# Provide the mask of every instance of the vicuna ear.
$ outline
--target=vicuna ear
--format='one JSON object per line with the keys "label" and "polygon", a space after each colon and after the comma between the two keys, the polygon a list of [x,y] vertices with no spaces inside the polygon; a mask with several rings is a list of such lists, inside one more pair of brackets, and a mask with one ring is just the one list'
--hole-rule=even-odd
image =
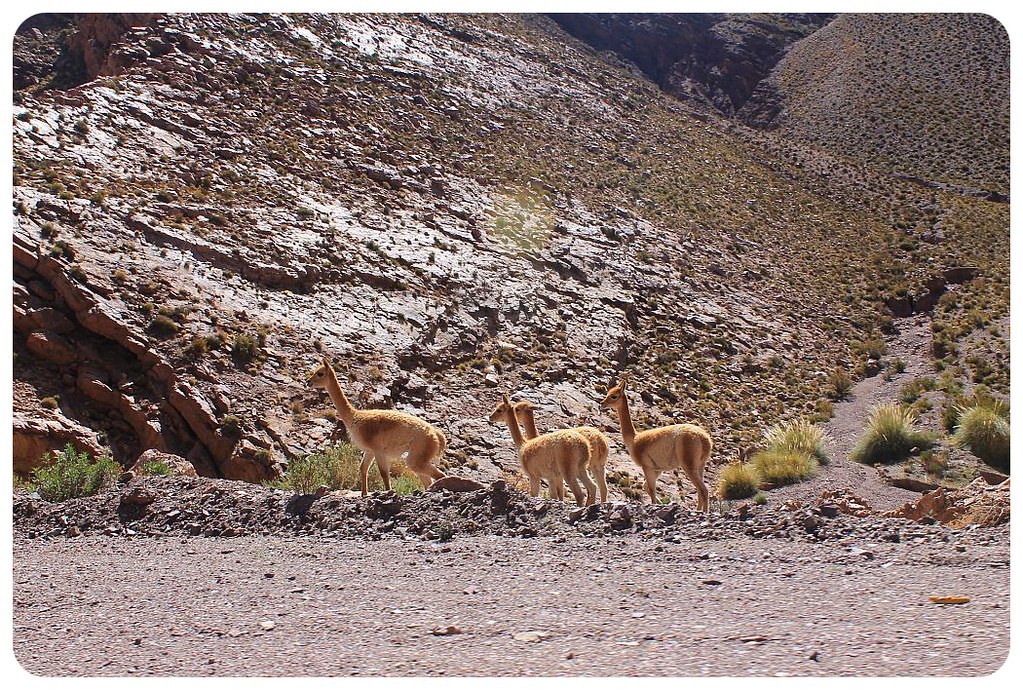
{"label": "vicuna ear", "polygon": [[324,355],[322,359],[322,363],[327,367],[331,369],[333,369],[333,367],[332,363],[329,358],[325,355]]}
{"label": "vicuna ear", "polygon": [[628,380],[628,375],[623,375],[620,377],[619,386],[620,386],[624,389],[627,385],[629,378]]}

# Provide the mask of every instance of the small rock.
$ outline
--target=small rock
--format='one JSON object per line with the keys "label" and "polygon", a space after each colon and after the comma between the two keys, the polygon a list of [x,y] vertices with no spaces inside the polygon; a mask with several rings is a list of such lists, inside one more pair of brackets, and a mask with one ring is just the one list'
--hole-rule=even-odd
{"label": "small rock", "polygon": [[484,484],[468,478],[450,475],[441,478],[432,483],[428,490],[431,492],[438,492],[446,489],[453,492],[467,492],[481,490],[487,488]]}
{"label": "small rock", "polygon": [[462,634],[463,630],[457,626],[453,625],[449,625],[443,628],[436,628],[431,630],[431,634],[437,636],[445,636]]}
{"label": "small rock", "polygon": [[273,630],[277,626],[274,622],[270,620],[262,620],[259,624],[262,630],[267,631]]}
{"label": "small rock", "polygon": [[622,503],[615,503],[608,516],[608,522],[613,529],[626,529],[632,526],[633,522],[633,518],[630,510],[628,504]]}
{"label": "small rock", "polygon": [[551,634],[541,631],[524,631],[526,632],[521,632],[514,635],[514,640],[525,642],[539,642],[548,637]]}

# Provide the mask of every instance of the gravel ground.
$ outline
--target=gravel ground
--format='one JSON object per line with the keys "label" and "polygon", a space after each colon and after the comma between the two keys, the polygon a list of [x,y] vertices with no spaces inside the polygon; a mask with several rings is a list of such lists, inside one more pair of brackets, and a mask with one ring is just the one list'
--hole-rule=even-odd
{"label": "gravel ground", "polygon": [[[1009,524],[958,530],[865,512],[852,493],[761,506],[741,504],[704,517],[675,505],[606,504],[583,509],[531,499],[499,482],[480,490],[362,497],[300,495],[226,480],[177,477],[137,477],[90,498],[53,504],[21,491],[14,495],[14,653],[26,670],[43,675],[976,675],[995,671],[1007,655],[1009,634]],[[956,606],[931,603],[931,595],[967,595],[972,601]]]}
{"label": "gravel ground", "polygon": [[[444,543],[387,539],[372,543],[311,537],[169,538],[14,540],[14,652],[26,671],[48,675],[735,675],[979,675],[994,672],[1006,658],[1009,641],[1009,557],[1007,525],[1003,541],[957,550],[931,543],[807,543],[745,538],[679,543],[624,537],[563,536],[528,539],[474,535]],[[971,595],[968,605],[937,605],[929,595]]]}

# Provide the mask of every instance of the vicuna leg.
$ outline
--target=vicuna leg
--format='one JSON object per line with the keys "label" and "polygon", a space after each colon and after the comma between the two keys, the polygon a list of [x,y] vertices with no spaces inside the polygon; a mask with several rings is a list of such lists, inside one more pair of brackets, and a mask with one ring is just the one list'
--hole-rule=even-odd
{"label": "vicuna leg", "polygon": [[530,496],[534,497],[538,497],[540,493],[540,477],[530,476],[529,479],[529,492]]}
{"label": "vicuna leg", "polygon": [[599,488],[600,500],[601,503],[607,503],[607,486],[605,474],[605,465],[601,464],[595,464],[592,468],[597,487]]}
{"label": "vicuna leg", "polygon": [[569,473],[565,480],[568,482],[569,488],[575,500],[577,506],[584,506],[584,495],[577,476]]}
{"label": "vicuna leg", "polygon": [[428,489],[434,480],[445,476],[445,474],[432,465],[432,460],[436,455],[437,448],[435,444],[430,444],[427,448],[420,447],[411,449],[408,454],[408,458],[407,462],[409,467],[417,476],[423,485],[424,489]]}
{"label": "vicuna leg", "polygon": [[377,455],[376,458],[377,467],[383,483],[385,491],[389,491],[391,489],[391,485],[389,467],[390,464],[389,459],[381,455]]}
{"label": "vicuna leg", "polygon": [[702,467],[698,472],[696,468],[687,466],[683,466],[683,470],[696,489],[698,496],[697,503],[698,510],[705,512],[709,512],[709,491],[702,477]]}
{"label": "vicuna leg", "polygon": [[361,492],[362,496],[368,496],[368,473],[369,467],[374,458],[374,454],[370,451],[366,449],[360,468]]}
{"label": "vicuna leg", "polygon": [[596,495],[597,487],[583,468],[579,474],[579,479],[586,489],[586,506],[593,505],[596,501]]}
{"label": "vicuna leg", "polygon": [[656,493],[656,483],[660,473],[661,472],[653,468],[643,468],[645,481],[645,488],[653,504],[657,504]]}

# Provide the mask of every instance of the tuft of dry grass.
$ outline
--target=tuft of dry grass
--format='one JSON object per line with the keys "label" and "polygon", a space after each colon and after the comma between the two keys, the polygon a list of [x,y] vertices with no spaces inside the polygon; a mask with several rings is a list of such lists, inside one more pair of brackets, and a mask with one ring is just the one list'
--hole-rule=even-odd
{"label": "tuft of dry grass", "polygon": [[814,476],[818,469],[818,462],[813,456],[792,449],[768,449],[755,454],[750,461],[752,467],[764,488],[774,488],[799,482]]}
{"label": "tuft of dry grass", "polygon": [[820,464],[827,464],[829,460],[826,449],[827,436],[822,428],[805,419],[797,419],[777,424],[767,431],[765,435],[768,447],[773,450],[790,451],[807,455],[814,457]]}
{"label": "tuft of dry grass", "polygon": [[953,440],[955,445],[968,450],[986,463],[1006,472],[1010,470],[1010,427],[1008,419],[1008,405],[993,402],[989,404],[977,404],[962,411],[959,417],[959,421]]}
{"label": "tuft of dry grass", "polygon": [[894,463],[904,461],[914,450],[924,450],[933,446],[937,439],[935,434],[915,429],[916,413],[912,408],[904,407],[896,403],[888,403],[875,406],[869,414],[865,430],[851,451],[849,457],[856,462],[865,463]]}
{"label": "tuft of dry grass", "polygon": [[731,500],[747,498],[755,495],[759,488],[759,477],[754,468],[749,463],[733,463],[723,468],[718,478],[718,494],[720,498]]}

